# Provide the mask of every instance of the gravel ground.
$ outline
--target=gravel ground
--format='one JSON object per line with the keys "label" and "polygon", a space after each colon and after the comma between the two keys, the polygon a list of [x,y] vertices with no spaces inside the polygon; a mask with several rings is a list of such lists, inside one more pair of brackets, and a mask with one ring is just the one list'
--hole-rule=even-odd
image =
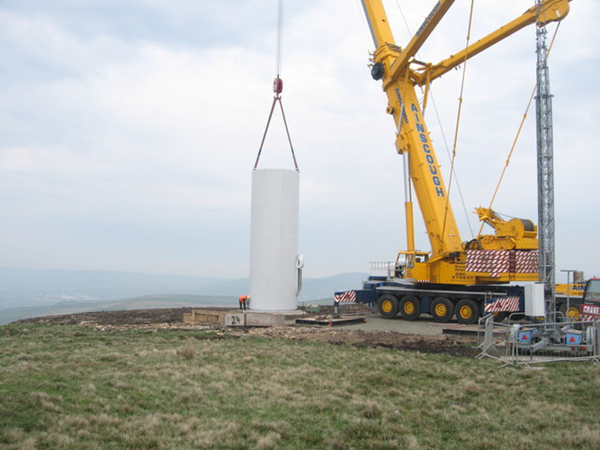
{"label": "gravel ground", "polygon": [[393,319],[385,319],[375,313],[370,312],[365,314],[367,321],[363,323],[341,326],[335,326],[336,329],[358,330],[371,331],[390,331],[405,334],[434,336],[443,334],[443,327],[449,327],[458,326],[458,323],[440,324],[435,323],[429,316],[424,316],[415,321],[407,321],[398,317]]}

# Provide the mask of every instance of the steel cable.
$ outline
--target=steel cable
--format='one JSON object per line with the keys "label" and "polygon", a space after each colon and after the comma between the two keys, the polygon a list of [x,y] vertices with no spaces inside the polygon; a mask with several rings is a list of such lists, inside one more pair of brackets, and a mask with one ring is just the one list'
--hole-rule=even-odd
{"label": "steel cable", "polygon": [[[535,96],[537,89],[537,82],[534,86],[525,111],[522,118],[515,137],[507,158],[506,162],[501,174],[488,208],[488,209],[492,209],[493,204],[500,187],[514,151],[517,143],[529,110]],[[559,21],[556,28],[546,55],[546,60],[548,59],[561,23]],[[478,234],[478,238],[480,237],[483,229],[484,223],[482,223]]]}
{"label": "steel cable", "polygon": [[[453,147],[450,174],[447,197],[442,230],[442,237],[444,234],[446,225],[448,209],[449,209],[449,201],[452,184],[457,143],[463,99],[464,87],[466,75],[466,69],[468,57],[468,53],[466,51],[463,66],[463,70],[460,93],[459,102]],[[474,0],[471,0],[471,4],[469,17],[468,30],[466,40],[466,50],[469,46],[469,45],[474,7]]]}

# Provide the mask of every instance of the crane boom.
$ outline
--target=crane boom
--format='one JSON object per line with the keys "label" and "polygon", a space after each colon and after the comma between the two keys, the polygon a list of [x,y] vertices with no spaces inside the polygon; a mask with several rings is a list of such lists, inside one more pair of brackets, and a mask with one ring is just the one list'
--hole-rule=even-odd
{"label": "crane boom", "polygon": [[[374,78],[383,78],[384,87],[388,100],[388,112],[393,115],[395,123],[398,124],[396,147],[398,154],[408,154],[409,177],[413,185],[423,216],[434,256],[461,251],[462,242],[452,210],[445,214],[445,209],[449,206],[447,200],[447,192],[426,126],[413,83],[407,76],[394,78],[390,70],[402,56],[402,51],[396,45],[381,1],[363,0],[363,6],[369,20],[372,36],[377,48],[374,58],[375,62],[372,72]],[[443,3],[448,7],[434,9],[423,27],[422,35],[428,35],[454,0],[449,0]],[[412,223],[406,223],[409,236],[408,249],[414,248],[414,243],[409,241],[414,235]],[[385,70],[385,74],[378,74],[377,70]],[[444,228],[444,218],[446,214],[446,225]]]}

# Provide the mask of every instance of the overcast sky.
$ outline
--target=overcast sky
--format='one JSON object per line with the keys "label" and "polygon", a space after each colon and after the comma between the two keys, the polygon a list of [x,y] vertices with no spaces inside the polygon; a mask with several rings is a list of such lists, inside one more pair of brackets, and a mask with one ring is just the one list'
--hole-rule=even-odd
{"label": "overcast sky", "polygon": [[[276,0],[182,0],[170,2],[147,0],[1,0],[0,11],[0,266],[23,268],[98,269],[207,276],[248,277],[251,172],[272,100],[272,81],[275,74]],[[285,83],[283,101],[301,172],[300,250],[304,254],[308,278],[368,269],[368,262],[390,260],[405,246],[401,157],[395,154],[393,121],[385,113],[386,102],[379,83],[371,79],[367,65],[372,45],[359,0],[287,0],[285,7],[282,77]],[[600,2],[592,0],[573,0],[569,16],[562,23],[549,63],[554,117],[555,189],[557,269],[583,269],[587,276],[600,275],[598,228],[600,213],[598,197],[600,95],[598,87]],[[488,205],[535,82],[535,29],[531,26],[469,61],[455,167],[473,232],[479,231],[473,208]],[[503,214],[537,220],[535,114],[532,108],[494,208]],[[462,73],[455,69],[433,84],[433,96],[441,122],[430,102],[426,117],[447,182],[449,161],[442,131],[451,149]],[[435,63],[464,47],[470,1],[458,0],[418,55],[421,60]],[[475,2],[473,41],[520,15],[534,0],[487,0]],[[407,43],[410,35],[402,19],[402,11],[411,31],[417,29],[436,1],[393,1],[385,2],[398,45]],[[293,168],[281,121],[277,115],[266,143],[259,168]],[[453,204],[464,241],[472,237],[457,188],[452,186]],[[417,211],[417,247],[430,249]],[[548,27],[550,39],[556,24]]]}

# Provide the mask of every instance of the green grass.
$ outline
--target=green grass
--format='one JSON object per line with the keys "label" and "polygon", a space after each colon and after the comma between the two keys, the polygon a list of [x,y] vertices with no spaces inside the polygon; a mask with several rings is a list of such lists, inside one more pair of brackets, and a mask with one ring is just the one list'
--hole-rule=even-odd
{"label": "green grass", "polygon": [[494,362],[445,356],[253,337],[238,338],[213,332],[189,331],[99,331],[84,327],[13,325],[0,327],[0,449],[495,449],[600,449],[600,369],[598,365],[557,363],[537,370],[507,368],[499,370]]}

